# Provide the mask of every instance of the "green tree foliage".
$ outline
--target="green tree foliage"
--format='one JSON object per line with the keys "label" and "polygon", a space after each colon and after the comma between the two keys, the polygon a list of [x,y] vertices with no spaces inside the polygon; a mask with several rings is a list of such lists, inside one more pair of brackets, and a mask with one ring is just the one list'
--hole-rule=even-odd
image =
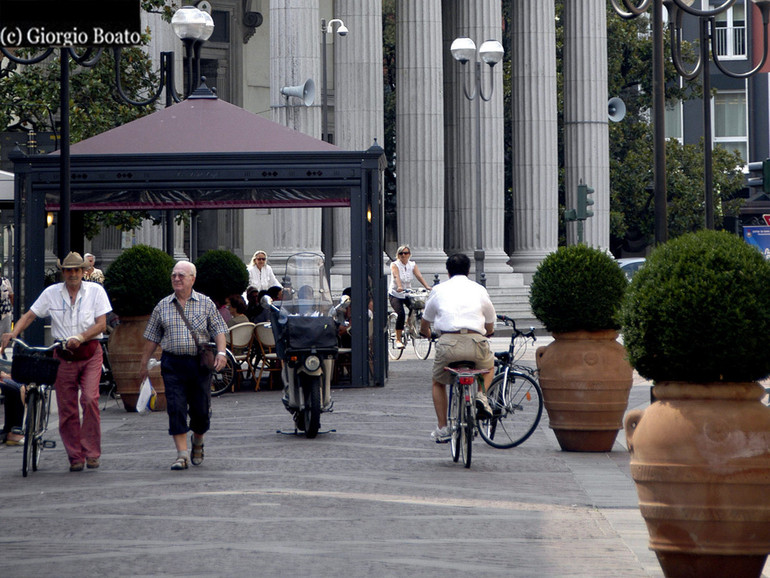
{"label": "green tree foliage", "polygon": [[[27,131],[60,133],[60,50],[55,50],[53,55],[40,63],[32,65],[21,65],[8,61],[4,62],[0,72],[0,123],[3,131]],[[119,98],[115,85],[114,59],[110,50],[105,50],[94,67],[80,67],[70,60],[70,142],[75,143],[154,112],[153,107],[138,107],[126,104]],[[137,101],[145,98],[159,82],[158,75],[152,71],[152,61],[141,46],[124,48],[120,64],[122,84],[125,92]],[[105,212],[97,211],[84,213],[85,234],[89,239],[94,237],[104,225],[113,225],[124,231],[139,228],[143,220],[151,216],[146,211],[125,211]],[[143,10],[161,13],[170,19],[171,9],[163,0],[142,0]],[[27,49],[18,52],[20,56],[27,58],[35,53]],[[145,44],[149,41],[149,30],[142,36]],[[86,49],[76,49],[79,55],[86,54]]]}
{"label": "green tree foliage", "polygon": [[211,250],[200,256],[196,261],[197,275],[194,289],[206,295],[219,304],[224,304],[226,298],[234,294],[242,294],[248,286],[249,275],[245,264],[234,254],[225,250]]}
{"label": "green tree foliage", "polygon": [[162,250],[144,245],[137,245],[122,252],[106,271],[104,284],[115,313],[119,316],[141,316],[150,314],[160,299],[173,292],[170,276],[176,261]]}

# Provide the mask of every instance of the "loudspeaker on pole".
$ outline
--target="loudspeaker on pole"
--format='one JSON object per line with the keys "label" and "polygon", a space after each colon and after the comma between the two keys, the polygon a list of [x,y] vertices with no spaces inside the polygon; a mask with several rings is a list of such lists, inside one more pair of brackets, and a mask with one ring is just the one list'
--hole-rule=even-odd
{"label": "loudspeaker on pole", "polygon": [[625,104],[621,98],[617,97],[612,97],[608,102],[608,116],[610,121],[615,122],[620,122],[624,117],[626,113],[626,108]]}
{"label": "loudspeaker on pole", "polygon": [[299,98],[303,101],[304,106],[308,107],[313,104],[315,96],[315,87],[313,79],[308,79],[303,85],[291,86],[281,88],[280,93],[288,97],[291,96]]}

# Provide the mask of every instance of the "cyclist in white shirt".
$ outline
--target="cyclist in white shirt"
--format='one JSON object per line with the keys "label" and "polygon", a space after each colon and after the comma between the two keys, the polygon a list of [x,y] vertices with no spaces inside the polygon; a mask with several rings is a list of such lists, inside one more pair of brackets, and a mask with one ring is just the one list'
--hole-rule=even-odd
{"label": "cyclist in white shirt", "polygon": [[[496,312],[485,288],[468,278],[470,260],[465,254],[455,254],[448,258],[446,264],[449,280],[434,287],[426,303],[420,328],[422,336],[431,337],[431,323],[434,330],[441,333],[437,343],[432,378],[432,393],[438,424],[431,436],[437,443],[448,442],[451,436],[447,426],[447,415],[448,403],[446,387],[452,380],[452,375],[443,368],[456,361],[474,361],[476,369],[492,369],[494,365],[494,355],[490,348],[487,336],[493,335]],[[490,371],[483,375],[483,390],[481,384],[476,397],[477,415],[482,419],[490,416],[491,412],[485,392],[491,384],[494,372]]]}

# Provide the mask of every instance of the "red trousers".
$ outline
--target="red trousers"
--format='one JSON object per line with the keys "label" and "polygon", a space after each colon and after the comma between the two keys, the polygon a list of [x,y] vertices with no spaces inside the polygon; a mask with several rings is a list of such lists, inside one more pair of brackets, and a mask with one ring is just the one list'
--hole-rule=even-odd
{"label": "red trousers", "polygon": [[[71,464],[84,463],[87,458],[99,458],[101,453],[101,435],[99,401],[100,397],[99,392],[103,354],[99,346],[91,358],[81,361],[68,361],[62,360],[59,366],[55,387],[59,418],[59,433]],[[78,394],[80,394],[80,405],[82,409],[82,424],[78,404]]]}

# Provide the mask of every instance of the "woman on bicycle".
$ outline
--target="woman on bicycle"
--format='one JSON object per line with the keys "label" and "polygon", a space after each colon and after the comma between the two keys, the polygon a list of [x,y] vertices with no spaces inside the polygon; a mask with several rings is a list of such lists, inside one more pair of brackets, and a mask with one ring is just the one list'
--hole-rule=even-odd
{"label": "woman on bicycle", "polygon": [[403,245],[398,248],[396,260],[391,263],[391,271],[389,287],[389,296],[392,309],[397,314],[396,325],[396,347],[403,349],[402,334],[406,317],[404,306],[411,308],[411,302],[404,289],[411,289],[412,280],[416,278],[426,289],[432,290],[422,276],[416,263],[410,259],[411,252],[408,245]]}

